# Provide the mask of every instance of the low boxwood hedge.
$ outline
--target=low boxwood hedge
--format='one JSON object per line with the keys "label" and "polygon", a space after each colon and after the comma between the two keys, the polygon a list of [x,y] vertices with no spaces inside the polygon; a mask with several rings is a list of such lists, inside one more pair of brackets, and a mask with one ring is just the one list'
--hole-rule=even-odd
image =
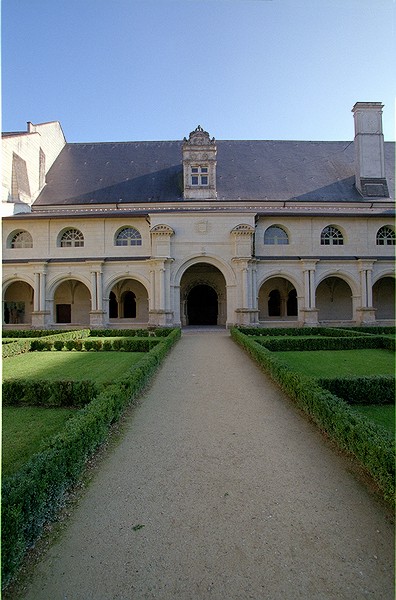
{"label": "low boxwood hedge", "polygon": [[320,386],[328,390],[349,404],[372,405],[394,404],[395,400],[395,377],[391,375],[379,375],[375,376],[334,378],[328,379],[319,379],[318,382]]}
{"label": "low boxwood hedge", "polygon": [[355,412],[346,402],[327,390],[320,386],[316,379],[290,370],[287,365],[269,350],[250,337],[235,329],[231,329],[231,334],[233,339],[253,357],[260,367],[270,375],[297,405],[309,415],[315,423],[343,448],[355,456],[378,484],[387,500],[395,499],[395,443],[393,437],[383,428],[373,423]]}
{"label": "low boxwood hedge", "polygon": [[30,406],[53,407],[81,407],[87,404],[93,400],[99,392],[99,386],[95,382],[90,380],[86,381],[58,380],[60,381],[38,380],[30,380],[18,379],[16,380],[5,380],[2,385],[2,401],[4,406]]}
{"label": "low boxwood hedge", "polygon": [[246,335],[271,337],[278,336],[288,337],[293,336],[297,337],[304,336],[327,337],[357,337],[365,334],[366,332],[349,329],[345,329],[325,327],[278,328],[237,327],[238,331]]}
{"label": "low boxwood hedge", "polygon": [[131,404],[147,383],[172,346],[180,338],[180,329],[173,329],[137,363],[135,363],[125,377],[108,386],[66,423],[64,430],[53,438],[46,449],[32,458],[22,469],[12,476],[4,478],[2,484],[2,585],[6,586],[19,567],[26,551],[33,545],[42,531],[43,525],[55,515],[61,504],[67,489],[76,482],[83,470],[87,460],[105,440],[110,427],[120,416],[127,406]]}
{"label": "low boxwood hedge", "polygon": [[302,337],[289,337],[279,338],[263,337],[255,338],[257,342],[271,351],[292,351],[339,350],[368,349],[390,349],[388,342],[393,341],[385,337],[371,335],[373,336],[329,337],[314,337],[310,338]]}
{"label": "low boxwood hedge", "polygon": [[[41,346],[47,346],[46,349],[50,349],[55,341],[60,340],[67,340],[82,339],[87,337],[91,334],[89,329],[85,329],[81,330],[71,330],[73,331],[51,333],[51,335],[43,336],[39,336],[41,339],[27,339],[19,340],[3,346],[2,353],[3,358],[6,358],[18,355],[38,348],[43,349]],[[37,338],[37,336],[30,336],[33,338]]]}

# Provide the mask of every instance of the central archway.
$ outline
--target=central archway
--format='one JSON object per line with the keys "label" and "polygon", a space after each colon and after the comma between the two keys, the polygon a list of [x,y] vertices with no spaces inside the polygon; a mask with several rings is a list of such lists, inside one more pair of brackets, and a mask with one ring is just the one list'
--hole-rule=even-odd
{"label": "central archway", "polygon": [[224,276],[220,270],[215,266],[208,263],[200,262],[189,267],[184,273],[181,279],[180,287],[181,297],[181,318],[183,326],[192,326],[225,325],[226,321],[226,284]]}
{"label": "central archway", "polygon": [[187,298],[187,309],[188,325],[217,325],[218,313],[218,299],[217,294],[211,286],[204,284],[198,284],[191,289]]}

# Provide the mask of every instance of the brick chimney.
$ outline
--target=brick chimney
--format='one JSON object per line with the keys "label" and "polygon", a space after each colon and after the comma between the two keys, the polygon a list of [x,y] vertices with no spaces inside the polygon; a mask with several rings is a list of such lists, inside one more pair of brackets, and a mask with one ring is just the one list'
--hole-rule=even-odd
{"label": "brick chimney", "polygon": [[383,104],[379,102],[357,102],[351,111],[354,113],[355,133],[354,143],[355,147],[355,185],[360,194],[364,197],[389,197],[388,187],[385,175],[384,146],[384,140],[382,128],[382,114]]}

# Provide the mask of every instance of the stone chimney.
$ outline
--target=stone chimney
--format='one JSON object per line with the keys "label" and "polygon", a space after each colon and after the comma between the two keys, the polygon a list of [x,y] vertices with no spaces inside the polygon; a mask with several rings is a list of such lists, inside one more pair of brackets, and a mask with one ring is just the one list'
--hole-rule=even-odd
{"label": "stone chimney", "polygon": [[385,173],[384,146],[384,140],[382,128],[382,114],[383,104],[379,102],[357,102],[351,111],[354,113],[355,133],[354,143],[355,147],[355,185],[360,194],[364,197],[389,197],[389,193]]}

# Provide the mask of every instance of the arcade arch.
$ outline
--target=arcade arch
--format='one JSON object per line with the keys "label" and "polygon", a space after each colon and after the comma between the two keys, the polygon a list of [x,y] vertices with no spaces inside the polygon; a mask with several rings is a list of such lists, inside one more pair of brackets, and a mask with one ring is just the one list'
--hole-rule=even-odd
{"label": "arcade arch", "polygon": [[318,310],[318,321],[351,321],[353,318],[353,313],[352,290],[348,283],[342,278],[335,276],[329,276],[320,282],[316,289],[316,307]]}
{"label": "arcade arch", "polygon": [[373,286],[373,305],[376,310],[376,320],[395,320],[395,279],[389,276],[385,276],[376,281],[376,282]]}
{"label": "arcade arch", "polygon": [[220,270],[212,264],[204,262],[199,262],[188,267],[182,277],[180,283],[181,318],[182,326],[191,325],[226,325],[227,315],[227,304],[226,281],[224,276]]}
{"label": "arcade arch", "polygon": [[3,313],[3,323],[8,324],[17,325],[22,324],[31,325],[32,321],[32,316],[34,295],[34,291],[32,286],[26,282],[19,280],[13,281],[4,289]]}
{"label": "arcade arch", "polygon": [[90,322],[91,295],[87,286],[82,282],[76,279],[68,279],[58,284],[54,292],[54,322],[58,324],[63,324],[70,323],[89,326]]}
{"label": "arcade arch", "polygon": [[108,298],[108,313],[109,319],[113,324],[119,322],[136,322],[144,324],[148,323],[149,319],[149,309],[148,294],[144,285],[135,279],[131,278],[126,278],[118,281],[113,284],[110,290]]}
{"label": "arcade arch", "polygon": [[274,320],[286,320],[295,321],[298,317],[298,301],[296,288],[289,280],[283,277],[272,277],[264,282],[260,287],[258,297],[259,321]]}

